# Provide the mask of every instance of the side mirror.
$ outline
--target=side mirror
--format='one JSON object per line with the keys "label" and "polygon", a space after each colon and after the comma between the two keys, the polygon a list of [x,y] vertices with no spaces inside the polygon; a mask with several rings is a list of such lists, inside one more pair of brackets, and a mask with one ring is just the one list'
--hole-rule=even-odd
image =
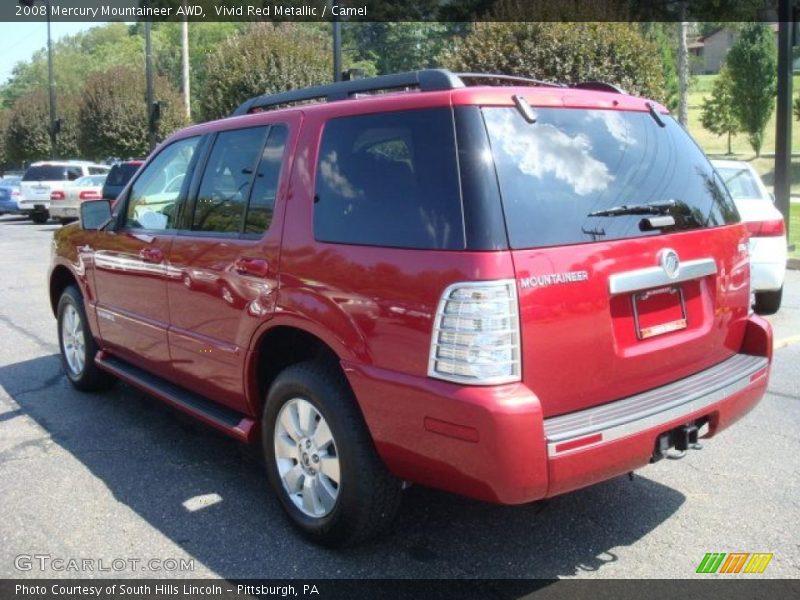
{"label": "side mirror", "polygon": [[111,203],[107,200],[92,200],[88,201],[83,201],[80,205],[80,218],[81,228],[85,230],[102,230],[112,221],[113,217],[111,209]]}

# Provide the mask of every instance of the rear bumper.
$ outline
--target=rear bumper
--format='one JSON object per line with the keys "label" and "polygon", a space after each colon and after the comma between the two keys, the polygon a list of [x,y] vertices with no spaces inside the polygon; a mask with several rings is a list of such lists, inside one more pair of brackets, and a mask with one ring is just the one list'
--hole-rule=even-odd
{"label": "rear bumper", "polygon": [[78,208],[74,206],[63,206],[51,204],[49,210],[51,217],[56,218],[78,218],[79,216]]}
{"label": "rear bumper", "polygon": [[390,470],[400,478],[484,500],[508,504],[518,504],[571,491],[637,469],[649,463],[659,436],[685,424],[700,421],[708,423],[708,438],[740,419],[760,400],[767,388],[772,342],[770,325],[756,316],[748,321],[746,338],[741,353],[705,371],[648,392],[576,413],[543,420],[540,402],[528,387],[518,384],[493,387],[466,387],[359,365],[343,364],[379,453]]}
{"label": "rear bumper", "polygon": [[774,291],[781,288],[785,277],[787,258],[787,244],[785,235],[774,237],[759,237],[750,239],[751,265],[751,287],[753,291]]}

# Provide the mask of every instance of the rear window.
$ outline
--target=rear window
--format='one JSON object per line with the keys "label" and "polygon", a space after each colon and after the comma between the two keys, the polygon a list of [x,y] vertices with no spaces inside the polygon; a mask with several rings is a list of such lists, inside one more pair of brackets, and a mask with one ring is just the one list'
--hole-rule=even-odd
{"label": "rear window", "polygon": [[27,169],[23,177],[23,181],[64,181],[68,180],[68,170],[66,166],[48,165],[43,165],[39,166],[32,166]]}
{"label": "rear window", "polygon": [[[662,115],[666,127],[660,127],[648,113],[618,111],[553,108],[535,108],[536,123],[528,123],[514,106],[482,109],[492,149],[512,248],[529,248],[628,238],[717,226],[738,221],[738,214],[722,182],[698,147],[673,119]],[[674,218],[676,225],[654,230],[642,223],[647,215],[589,216],[595,212],[626,205],[655,204],[674,204],[665,211]]]}
{"label": "rear window", "polygon": [[108,174],[106,181],[106,185],[117,186],[121,187],[127,184],[131,178],[138,169],[140,165],[123,164],[119,164],[112,167]]}
{"label": "rear window", "polygon": [[314,206],[314,230],[316,239],[321,241],[365,245],[433,249],[463,249],[465,244],[452,112],[449,107],[335,118],[325,124],[317,166]]}
{"label": "rear window", "polygon": [[717,167],[717,170],[724,181],[728,190],[734,199],[769,199],[764,198],[758,185],[750,170],[746,168],[738,167]]}

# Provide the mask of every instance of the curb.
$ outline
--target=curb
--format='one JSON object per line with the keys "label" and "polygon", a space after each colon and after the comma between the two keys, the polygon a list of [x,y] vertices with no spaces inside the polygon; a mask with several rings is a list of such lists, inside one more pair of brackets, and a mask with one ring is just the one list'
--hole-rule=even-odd
{"label": "curb", "polygon": [[791,270],[800,270],[800,258],[793,258],[789,257],[787,261],[787,268]]}

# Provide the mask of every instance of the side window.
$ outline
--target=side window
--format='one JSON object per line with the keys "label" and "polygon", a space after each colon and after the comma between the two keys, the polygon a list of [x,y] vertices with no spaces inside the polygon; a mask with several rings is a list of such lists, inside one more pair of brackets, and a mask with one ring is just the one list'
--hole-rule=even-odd
{"label": "side window", "polygon": [[89,174],[92,175],[101,175],[109,173],[109,169],[101,167],[88,167]]}
{"label": "side window", "polygon": [[268,230],[271,223],[284,153],[286,143],[288,135],[288,129],[283,125],[272,126],[257,169],[246,217],[244,234],[255,236],[260,235]]}
{"label": "side window", "polygon": [[452,112],[447,107],[336,118],[326,124],[322,138],[317,166],[314,205],[314,232],[316,240],[352,244],[427,249],[464,249],[464,226],[458,175]]}
{"label": "side window", "polygon": [[177,141],[162,150],[145,169],[136,180],[132,186],[127,207],[125,226],[131,228],[142,228],[156,230],[174,228],[180,191],[192,158],[200,138],[194,137]]}
{"label": "side window", "polygon": [[69,181],[74,181],[83,176],[82,168],[78,167],[69,167],[66,171],[66,176]]}
{"label": "side window", "polygon": [[217,137],[207,163],[201,182],[196,202],[192,225],[193,230],[200,231],[237,234],[241,233],[253,176],[263,147],[268,127],[258,127],[221,132]]}

